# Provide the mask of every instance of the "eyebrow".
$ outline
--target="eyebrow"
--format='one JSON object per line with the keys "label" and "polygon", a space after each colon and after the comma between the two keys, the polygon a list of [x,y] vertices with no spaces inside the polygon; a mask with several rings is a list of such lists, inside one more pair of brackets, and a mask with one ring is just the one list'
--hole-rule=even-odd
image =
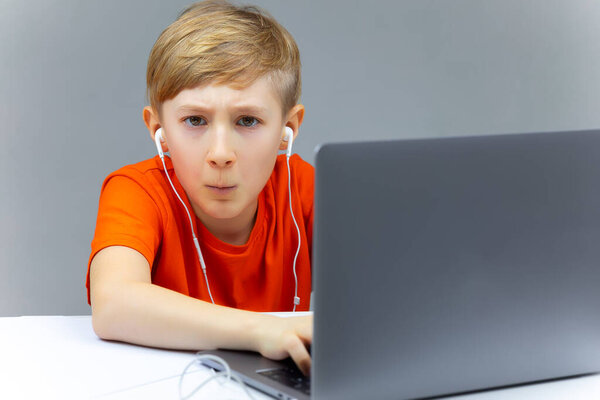
{"label": "eyebrow", "polygon": [[[248,114],[257,114],[261,115],[268,114],[268,108],[264,107],[252,105],[243,105],[228,107],[228,110],[233,111],[237,113]],[[191,113],[200,112],[198,113],[207,112],[212,112],[213,108],[200,105],[189,104],[185,104],[178,107],[174,110],[179,113]]]}

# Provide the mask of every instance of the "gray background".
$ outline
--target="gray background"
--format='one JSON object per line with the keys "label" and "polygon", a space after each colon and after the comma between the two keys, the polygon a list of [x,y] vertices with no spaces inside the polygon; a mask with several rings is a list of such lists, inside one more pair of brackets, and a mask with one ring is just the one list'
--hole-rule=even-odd
{"label": "gray background", "polygon": [[[600,1],[523,0],[301,1],[255,1],[267,9],[295,36],[301,51],[303,66],[303,98],[307,114],[294,150],[311,163],[315,146],[322,142],[598,128],[600,124]],[[89,314],[83,283],[94,229],[100,185],[107,174],[120,167],[152,156],[155,152],[141,117],[145,99],[145,67],[150,48],[161,31],[176,18],[188,1],[134,1],[0,0],[0,113],[2,145],[0,149],[0,316],[54,314]]]}

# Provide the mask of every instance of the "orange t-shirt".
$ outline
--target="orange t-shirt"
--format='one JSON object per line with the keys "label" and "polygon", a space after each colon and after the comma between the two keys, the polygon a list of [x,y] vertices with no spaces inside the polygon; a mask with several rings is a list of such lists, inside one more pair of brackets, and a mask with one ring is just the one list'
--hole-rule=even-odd
{"label": "orange t-shirt", "polygon": [[[152,283],[201,300],[211,301],[193,242],[188,216],[166,178],[160,158],[156,157],[121,168],[108,176],[102,185],[95,235],[91,244],[92,250],[89,260],[86,282],[89,304],[90,300],[89,266],[96,253],[106,247],[115,245],[131,247],[141,253],[151,266]],[[287,169],[285,155],[279,155],[269,180],[259,195],[256,221],[246,244],[238,246],[223,242],[210,233],[194,214],[187,197],[174,172],[171,160],[165,156],[166,165],[174,185],[190,211],[205,262],[210,289],[216,304],[254,311],[290,311],[293,307],[294,288],[293,261],[298,242],[297,233],[289,208]],[[296,263],[298,281],[299,311],[308,310],[311,290],[311,267],[314,181],[314,168],[297,155],[290,157],[291,179],[291,192],[294,215],[299,226],[302,244]]]}

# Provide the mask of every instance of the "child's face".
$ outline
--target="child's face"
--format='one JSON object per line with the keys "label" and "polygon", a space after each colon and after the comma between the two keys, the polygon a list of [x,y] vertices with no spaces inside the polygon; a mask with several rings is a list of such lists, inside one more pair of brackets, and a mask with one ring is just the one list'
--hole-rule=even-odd
{"label": "child's face", "polygon": [[272,172],[284,132],[286,122],[282,115],[281,105],[271,84],[263,78],[244,89],[236,89],[222,85],[210,85],[182,91],[172,99],[164,102],[162,106],[162,127],[177,177],[185,190],[197,216],[202,220],[225,219],[232,220],[254,218],[258,196]]}

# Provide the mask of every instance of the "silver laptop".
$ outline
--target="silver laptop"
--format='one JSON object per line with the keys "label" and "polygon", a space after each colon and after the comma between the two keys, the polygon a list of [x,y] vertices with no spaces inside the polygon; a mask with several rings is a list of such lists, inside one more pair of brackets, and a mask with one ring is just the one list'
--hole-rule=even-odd
{"label": "silver laptop", "polygon": [[[268,386],[275,397],[306,399],[413,399],[453,394],[592,373],[600,371],[600,131],[573,132],[407,140],[322,145],[316,157],[316,179],[313,269],[315,323],[312,349],[313,365],[310,390],[285,389],[275,378],[291,383],[285,372],[264,374],[265,370],[277,371],[278,366],[251,353],[221,352],[234,370],[241,371],[256,386]],[[256,362],[268,362],[268,368]]]}

